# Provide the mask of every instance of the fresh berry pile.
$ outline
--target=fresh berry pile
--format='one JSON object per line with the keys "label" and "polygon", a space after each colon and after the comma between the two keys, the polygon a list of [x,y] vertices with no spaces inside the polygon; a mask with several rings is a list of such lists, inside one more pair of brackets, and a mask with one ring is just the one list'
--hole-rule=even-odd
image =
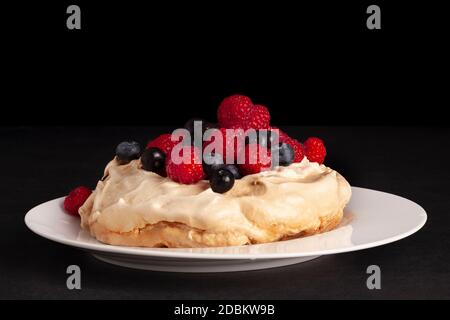
{"label": "fresh berry pile", "polygon": [[[236,181],[243,176],[258,173],[262,171],[269,170],[275,165],[288,166],[293,163],[302,161],[305,157],[312,162],[323,163],[326,155],[326,149],[322,140],[315,137],[308,138],[303,144],[276,127],[270,125],[271,116],[267,107],[253,103],[249,97],[241,95],[233,95],[224,99],[219,106],[217,112],[218,124],[195,118],[188,120],[184,126],[184,133],[178,138],[168,132],[149,141],[144,151],[136,141],[121,142],[116,149],[116,160],[119,165],[124,165],[134,160],[140,159],[140,166],[143,170],[153,172],[182,184],[193,184],[204,179],[208,179],[212,190],[217,193],[224,193],[230,190]],[[79,208],[92,192],[84,187],[79,187],[71,192],[64,202],[64,207],[69,214],[77,215]],[[184,139],[189,135],[191,139]],[[200,136],[200,141],[196,138]]]}
{"label": "fresh berry pile", "polygon": [[[181,184],[193,184],[204,179],[208,179],[214,192],[223,193],[231,189],[235,181],[243,176],[258,173],[262,171],[269,170],[277,163],[273,161],[274,155],[278,155],[277,159],[280,166],[288,166],[294,162],[301,162],[305,156],[312,162],[323,163],[326,153],[323,141],[318,138],[308,138],[303,144],[270,124],[270,113],[267,107],[253,103],[249,97],[241,95],[233,95],[224,99],[219,106],[217,112],[218,124],[212,123],[198,118],[194,118],[187,121],[183,128],[190,134],[190,140],[180,143],[181,139],[175,139],[173,135],[168,133],[160,135],[149,142],[145,150],[141,153],[135,142],[126,142],[124,146],[119,145],[116,154],[119,163],[126,163],[140,157],[141,166],[143,170],[154,172]],[[179,158],[185,155],[185,161],[174,160],[174,155]],[[193,136],[198,135],[202,138],[199,143]],[[253,129],[254,135],[248,135],[249,129]]]}

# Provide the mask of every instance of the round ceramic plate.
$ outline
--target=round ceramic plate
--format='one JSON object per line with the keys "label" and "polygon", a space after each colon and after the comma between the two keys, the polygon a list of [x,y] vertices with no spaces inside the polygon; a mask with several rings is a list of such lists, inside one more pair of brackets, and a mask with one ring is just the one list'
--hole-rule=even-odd
{"label": "round ceramic plate", "polygon": [[264,244],[228,247],[200,248],[147,248],[114,246],[101,243],[80,228],[80,219],[69,215],[62,210],[63,197],[42,204],[30,210],[25,217],[25,223],[32,231],[41,236],[54,241],[86,250],[102,261],[122,266],[149,270],[179,272],[220,272],[254,270],[288,265],[307,261],[325,255],[360,250],[382,245],[402,239],[416,232],[425,224],[427,216],[423,208],[411,201],[392,194],[352,186],[353,195],[345,210],[345,216],[340,226],[330,232],[297,239]]}

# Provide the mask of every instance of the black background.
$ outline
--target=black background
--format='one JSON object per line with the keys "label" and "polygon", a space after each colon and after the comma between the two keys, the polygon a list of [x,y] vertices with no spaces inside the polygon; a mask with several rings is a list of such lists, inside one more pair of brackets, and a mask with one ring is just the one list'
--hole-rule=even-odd
{"label": "black background", "polygon": [[[228,2],[212,4],[179,3],[151,4],[75,1],[82,9],[82,31],[68,31],[65,26],[67,2],[19,3],[5,6],[2,19],[3,51],[1,141],[3,151],[0,166],[5,169],[1,176],[0,243],[3,255],[0,264],[0,298],[13,298],[219,299],[382,298],[449,298],[448,210],[449,202],[447,182],[450,178],[448,142],[450,137],[445,110],[448,106],[448,54],[444,10],[435,3],[398,2],[394,4],[377,1],[382,11],[382,30],[367,31],[365,25],[367,1],[354,4],[319,1],[294,5],[289,2],[250,3]],[[200,275],[169,274],[127,270],[100,263],[85,253],[39,238],[25,228],[22,217],[32,206],[65,194],[76,185],[94,186],[117,142],[132,138],[144,142],[155,135],[180,125],[194,115],[214,120],[217,106],[224,97],[234,93],[248,94],[255,102],[269,106],[274,124],[301,140],[313,134],[326,140],[329,155],[326,163],[344,174],[353,185],[391,192],[411,199],[423,206],[430,216],[427,225],[418,234],[394,244],[360,252],[324,257],[306,264],[255,272]],[[79,264],[83,271],[83,290],[76,292],[67,290],[65,269],[68,264]],[[370,264],[380,264],[383,274],[383,290],[367,291],[365,269]]]}
{"label": "black background", "polygon": [[[248,94],[256,103],[265,104],[270,108],[275,123],[295,125],[447,124],[443,113],[445,93],[448,82],[448,55],[445,10],[436,3],[416,3],[408,1],[377,2],[382,8],[382,30],[366,29],[366,7],[373,2],[347,3],[343,1],[313,1],[297,4],[287,1],[262,3],[258,2],[229,1],[212,4],[167,2],[155,4],[129,3],[105,1],[88,2],[76,1],[81,7],[82,30],[66,29],[66,8],[70,1],[39,2],[6,6],[2,21],[5,40],[5,102],[9,115],[1,118],[2,124],[53,125],[135,125],[179,125],[194,114],[214,120],[216,107],[225,96],[235,93]],[[118,116],[121,111],[130,109],[135,111]]]}

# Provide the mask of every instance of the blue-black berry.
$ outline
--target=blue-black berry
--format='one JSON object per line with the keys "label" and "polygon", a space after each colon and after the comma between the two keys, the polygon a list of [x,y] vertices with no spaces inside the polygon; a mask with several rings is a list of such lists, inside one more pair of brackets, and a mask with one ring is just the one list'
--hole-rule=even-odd
{"label": "blue-black berry", "polygon": [[241,175],[239,171],[237,166],[232,164],[227,164],[229,165],[225,165],[223,168],[228,170],[233,174],[235,179],[240,179],[241,177]]}
{"label": "blue-black berry", "polygon": [[223,167],[224,165],[223,157],[221,154],[215,153],[207,153],[203,155],[203,170],[208,178],[212,175],[213,171],[217,170]]}
{"label": "blue-black berry", "polygon": [[290,165],[293,161],[295,156],[294,151],[291,145],[287,143],[280,143],[275,149],[274,147],[273,153],[278,152],[279,160],[279,165],[282,166],[286,166]]}
{"label": "blue-black berry", "polygon": [[141,160],[142,168],[147,171],[151,171],[162,175],[164,172],[165,166],[165,162],[166,158],[164,153],[158,148],[153,147],[145,150],[141,156]]}
{"label": "blue-black berry", "polygon": [[228,191],[233,187],[235,180],[233,173],[226,169],[220,169],[213,172],[211,177],[210,178],[210,185],[212,190],[217,193],[224,193]]}
{"label": "blue-black berry", "polygon": [[140,144],[134,141],[124,141],[119,144],[116,148],[116,153],[117,159],[121,164],[125,164],[130,162],[131,160],[138,159],[141,153],[141,149]]}
{"label": "blue-black berry", "polygon": [[200,123],[201,129],[201,134],[202,136],[199,138],[203,138],[203,135],[205,131],[209,129],[216,128],[217,128],[217,124],[209,122],[203,119],[199,118],[191,118],[184,124],[184,128],[186,129],[190,132],[191,138],[191,144],[195,143],[194,142],[194,130],[195,122],[202,122]]}

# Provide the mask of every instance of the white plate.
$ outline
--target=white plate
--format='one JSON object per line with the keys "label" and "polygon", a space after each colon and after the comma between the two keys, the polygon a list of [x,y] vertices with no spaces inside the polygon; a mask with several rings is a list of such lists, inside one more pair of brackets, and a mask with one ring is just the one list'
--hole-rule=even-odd
{"label": "white plate", "polygon": [[265,244],[229,247],[199,248],[190,249],[122,247],[100,243],[79,227],[80,219],[69,215],[62,210],[63,197],[42,204],[30,210],[25,217],[25,223],[32,231],[41,236],[54,241],[86,250],[102,261],[122,266],[149,270],[179,272],[219,272],[252,270],[283,266],[310,260],[319,256],[359,250],[382,245],[402,239],[416,232],[425,224],[427,216],[423,208],[411,201],[391,194],[352,186],[353,195],[345,211],[345,217],[339,227],[330,232],[303,238]]}

